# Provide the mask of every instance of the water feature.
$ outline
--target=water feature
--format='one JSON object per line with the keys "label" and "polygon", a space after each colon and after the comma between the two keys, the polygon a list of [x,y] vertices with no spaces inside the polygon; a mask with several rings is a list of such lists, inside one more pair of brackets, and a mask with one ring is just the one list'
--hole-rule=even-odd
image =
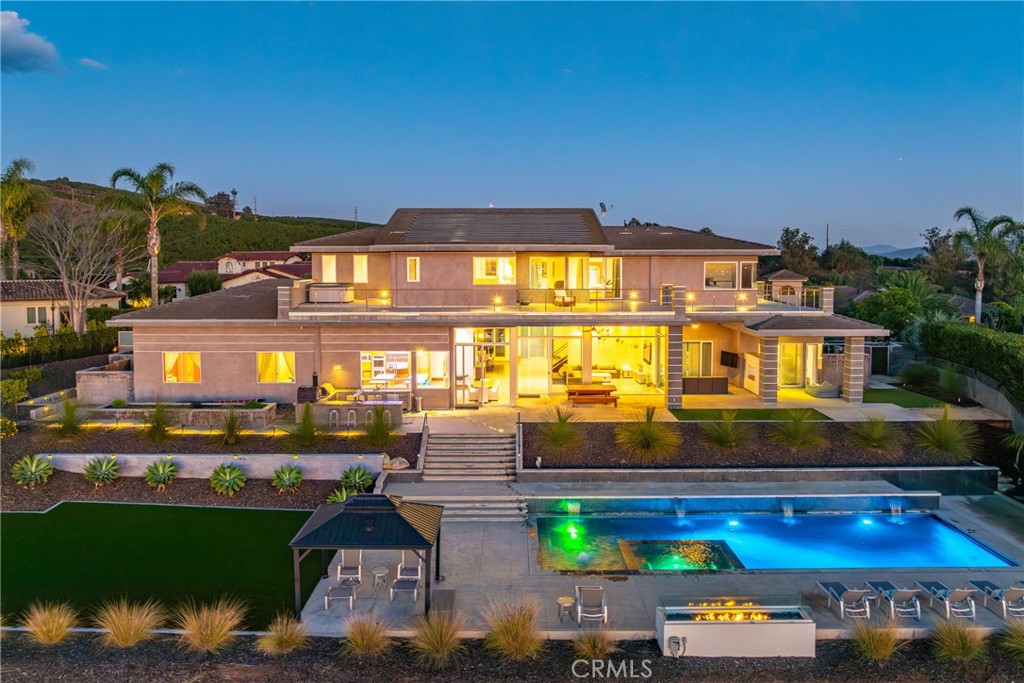
{"label": "water feature", "polygon": [[890,510],[891,514],[889,522],[902,525],[904,523],[903,518],[903,506],[901,500],[895,498],[890,500]]}
{"label": "water feature", "polygon": [[566,511],[568,515],[575,516],[579,516],[581,509],[581,501],[566,501]]}
{"label": "water feature", "polygon": [[795,523],[794,514],[794,505],[792,501],[783,501],[781,504],[783,515],[783,520],[785,524],[792,525]]}

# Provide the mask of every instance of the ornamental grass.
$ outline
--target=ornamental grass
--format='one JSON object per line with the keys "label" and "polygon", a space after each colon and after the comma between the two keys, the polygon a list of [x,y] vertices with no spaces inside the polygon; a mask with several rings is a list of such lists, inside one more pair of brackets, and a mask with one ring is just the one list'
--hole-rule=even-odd
{"label": "ornamental grass", "polygon": [[29,606],[22,621],[22,626],[26,628],[28,637],[35,642],[42,645],[51,645],[58,644],[66,640],[71,634],[71,629],[77,625],[78,615],[76,611],[68,602],[35,602]]}
{"label": "ornamental grass", "polygon": [[268,633],[259,637],[256,642],[255,648],[260,653],[273,656],[286,654],[293,651],[305,648],[308,643],[308,635],[306,627],[292,615],[287,613],[279,613],[273,620],[268,628]]}
{"label": "ornamental grass", "polygon": [[167,611],[154,600],[138,603],[132,603],[125,597],[103,603],[97,611],[94,620],[96,626],[107,631],[100,636],[100,642],[105,646],[124,648],[133,646],[151,637],[153,630],[161,627],[167,621]]}
{"label": "ornamental grass", "polygon": [[241,601],[227,597],[223,597],[210,604],[202,605],[190,600],[178,607],[174,615],[173,624],[184,632],[178,637],[182,645],[200,652],[215,652],[233,643],[235,638],[232,632],[240,629],[245,615],[245,608]]}
{"label": "ornamental grass", "polygon": [[543,648],[543,641],[536,623],[541,609],[536,599],[526,598],[522,600],[492,603],[484,610],[484,618],[490,627],[483,640],[484,649],[514,661],[537,658]]}

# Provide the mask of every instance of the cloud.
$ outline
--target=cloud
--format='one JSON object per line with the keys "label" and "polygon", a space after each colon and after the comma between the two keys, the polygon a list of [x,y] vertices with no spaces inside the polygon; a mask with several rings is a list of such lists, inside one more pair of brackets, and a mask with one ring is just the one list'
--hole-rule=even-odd
{"label": "cloud", "polygon": [[29,21],[20,17],[16,11],[1,11],[0,16],[0,71],[10,72],[55,71],[57,64],[58,56],[56,47],[43,37],[27,30]]}
{"label": "cloud", "polygon": [[78,63],[82,66],[89,68],[103,70],[108,68],[107,65],[97,60],[89,58],[79,58]]}

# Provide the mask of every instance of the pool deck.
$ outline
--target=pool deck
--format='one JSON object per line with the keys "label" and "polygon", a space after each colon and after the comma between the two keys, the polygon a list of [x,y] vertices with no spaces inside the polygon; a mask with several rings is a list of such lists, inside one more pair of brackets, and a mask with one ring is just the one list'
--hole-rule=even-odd
{"label": "pool deck", "polygon": [[[753,570],[683,575],[636,575],[611,577],[573,576],[542,569],[536,562],[537,537],[533,526],[522,523],[444,523],[442,534],[442,573],[446,580],[434,584],[434,589],[456,589],[456,609],[464,620],[464,635],[477,638],[486,627],[482,612],[489,602],[534,596],[542,607],[538,625],[548,639],[571,639],[579,629],[570,619],[558,620],[557,596],[572,595],[574,584],[605,586],[610,614],[608,629],[616,639],[653,639],[656,609],[662,596],[801,595],[812,608],[819,640],[848,637],[848,624],[842,623],[814,588],[818,580],[841,581],[858,588],[867,580],[885,579],[912,587],[915,581],[940,580],[952,588],[964,585],[970,580],[987,579],[1005,587],[1024,578],[1023,567],[854,570]],[[386,587],[372,587],[371,567],[388,566],[393,578],[399,553],[383,551],[365,551],[363,559],[364,581],[358,590],[355,610],[350,612],[346,603],[334,602],[328,612],[323,610],[323,596],[329,582],[321,581],[303,611],[303,619],[313,636],[343,636],[349,615],[371,612],[386,621],[395,635],[409,634],[415,617],[423,612],[423,591],[414,605],[410,594],[400,594],[391,603]],[[1024,509],[996,496],[942,497],[939,514],[983,543],[1019,564],[1024,564]],[[901,625],[901,637],[920,637],[942,617],[923,600],[923,618],[920,624],[905,619]],[[994,630],[1004,627],[1003,619],[978,599],[977,626]]]}

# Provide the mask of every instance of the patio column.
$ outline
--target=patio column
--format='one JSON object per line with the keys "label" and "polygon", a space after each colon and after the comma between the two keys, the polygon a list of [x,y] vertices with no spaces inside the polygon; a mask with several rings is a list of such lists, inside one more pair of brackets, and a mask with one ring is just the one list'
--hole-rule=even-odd
{"label": "patio column", "polygon": [[587,385],[592,383],[592,338],[591,327],[585,325],[582,329],[581,370],[581,384]]}
{"label": "patio column", "polygon": [[425,615],[429,615],[430,611],[431,601],[432,569],[431,557],[432,549],[427,549],[425,561],[426,568],[425,591]]}
{"label": "patio column", "polygon": [[670,326],[666,329],[668,333],[667,344],[667,379],[666,396],[668,408],[682,408],[683,338],[683,326]]}
{"label": "patio column", "polygon": [[842,396],[843,400],[852,403],[863,403],[863,393],[865,377],[865,346],[863,337],[844,337],[844,346]]}
{"label": "patio column", "polygon": [[302,603],[300,576],[300,559],[299,549],[293,547],[293,562],[294,584],[294,593],[296,617],[301,619]]}
{"label": "patio column", "polygon": [[778,376],[779,342],[778,337],[759,337],[759,371],[758,396],[762,403],[768,405],[775,405],[778,401]]}
{"label": "patio column", "polygon": [[834,312],[834,287],[821,287],[821,309],[823,313],[832,315]]}

